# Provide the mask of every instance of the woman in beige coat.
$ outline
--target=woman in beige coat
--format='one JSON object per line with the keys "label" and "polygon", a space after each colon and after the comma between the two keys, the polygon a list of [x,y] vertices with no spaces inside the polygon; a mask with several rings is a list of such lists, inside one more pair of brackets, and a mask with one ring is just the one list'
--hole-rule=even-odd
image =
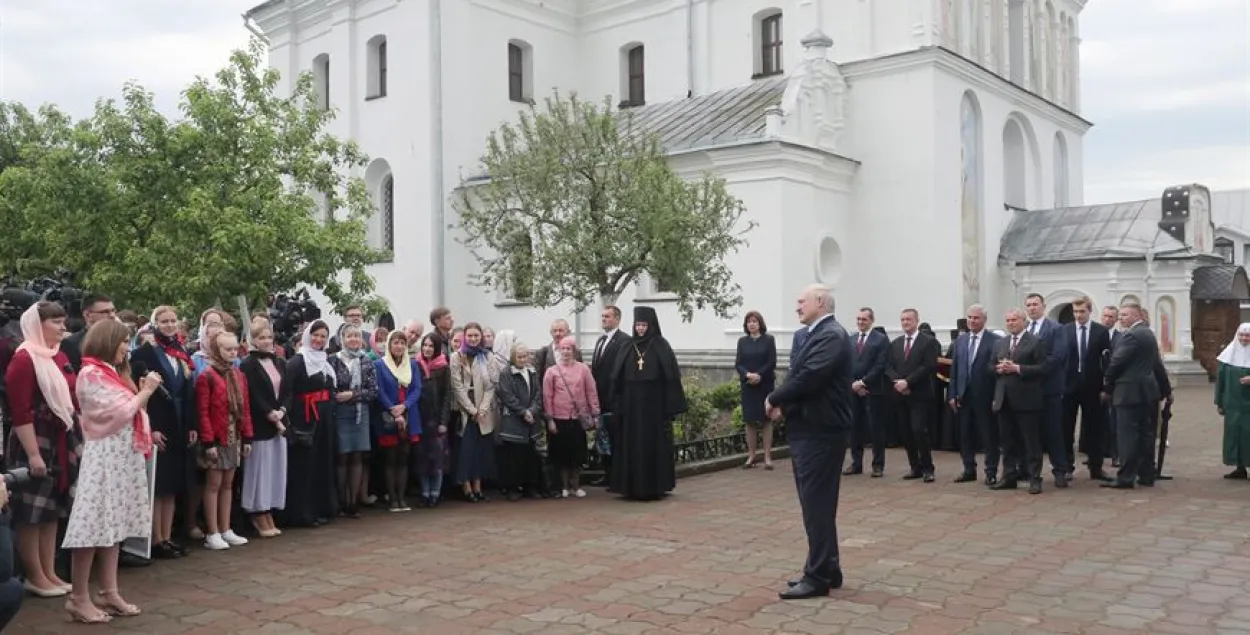
{"label": "woman in beige coat", "polygon": [[466,499],[472,502],[486,501],[481,488],[482,480],[495,478],[494,434],[498,411],[495,398],[496,375],[491,352],[483,346],[483,330],[477,322],[465,325],[461,347],[451,355],[450,367],[451,383],[456,402],[460,408],[460,422],[458,426],[460,440],[456,469],[457,482],[461,483]]}

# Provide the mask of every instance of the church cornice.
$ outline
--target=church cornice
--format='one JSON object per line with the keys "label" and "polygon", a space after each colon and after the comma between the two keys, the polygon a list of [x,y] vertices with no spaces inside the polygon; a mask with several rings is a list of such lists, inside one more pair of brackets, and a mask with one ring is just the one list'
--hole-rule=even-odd
{"label": "church cornice", "polygon": [[943,48],[928,46],[912,50],[863,60],[842,63],[840,67],[848,80],[897,73],[932,66],[956,76],[975,87],[995,94],[1021,109],[1049,120],[1061,127],[1079,134],[1085,134],[1094,124],[1075,113],[1015,84],[976,64]]}
{"label": "church cornice", "polygon": [[730,183],[783,179],[812,185],[835,192],[851,193],[860,162],[828,151],[810,147],[781,139],[763,139],[737,142],[669,154],[670,167],[682,178],[695,178],[710,172]]}

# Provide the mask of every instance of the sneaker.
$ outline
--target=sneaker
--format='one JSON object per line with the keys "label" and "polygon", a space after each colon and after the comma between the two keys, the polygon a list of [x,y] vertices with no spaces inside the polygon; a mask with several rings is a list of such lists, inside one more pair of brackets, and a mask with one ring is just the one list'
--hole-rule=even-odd
{"label": "sneaker", "polygon": [[230,546],[223,538],[221,534],[210,534],[205,541],[205,548],[209,550],[226,550],[230,548]]}
{"label": "sneaker", "polygon": [[574,495],[578,498],[583,498],[587,495],[585,491],[584,490],[579,488],[574,493]]}
{"label": "sneaker", "polygon": [[230,546],[240,546],[248,544],[249,540],[238,535],[232,530],[228,530],[220,535],[222,540]]}
{"label": "sneaker", "polygon": [[565,489],[566,490],[561,490],[560,496],[558,497],[562,498],[566,498],[570,497],[570,493],[569,490]]}
{"label": "sneaker", "polygon": [[363,501],[365,505],[370,506],[374,505],[378,500],[378,496],[370,494]]}

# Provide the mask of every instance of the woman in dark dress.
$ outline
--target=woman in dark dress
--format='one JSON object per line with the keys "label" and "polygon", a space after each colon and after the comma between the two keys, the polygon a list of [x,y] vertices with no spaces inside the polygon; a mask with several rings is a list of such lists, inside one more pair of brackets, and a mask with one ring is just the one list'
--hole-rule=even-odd
{"label": "woman in dark dress", "polygon": [[435,332],[424,336],[421,340],[419,356],[416,360],[421,372],[421,393],[418,406],[423,428],[423,437],[416,447],[416,467],[419,477],[422,498],[419,503],[420,507],[437,507],[440,501],[444,475],[449,469],[448,427],[451,417],[450,410],[452,399],[448,361],[443,352],[444,348],[442,336]]}
{"label": "woman in dark dress", "polygon": [[776,345],[773,336],[767,333],[767,327],[761,314],[756,311],[749,311],[744,320],[744,336],[738,339],[735,366],[740,378],[741,410],[747,444],[748,458],[742,469],[750,469],[756,465],[757,434],[762,433],[764,464],[766,470],[772,470],[771,453],[773,434],[773,422],[764,415],[764,399],[775,389],[775,371],[777,359]]}
{"label": "woman in dark dress", "polygon": [[14,491],[9,501],[10,521],[17,537],[17,554],[21,559],[28,592],[39,597],[64,597],[70,589],[70,584],[57,576],[55,569],[58,522],[69,516],[82,436],[77,420],[78,405],[75,396],[75,377],[67,355],[58,349],[65,331],[66,312],[58,303],[41,301],[27,309],[19,319],[23,341],[11,358],[5,374],[6,398],[12,425],[6,455],[8,469],[28,468],[32,481]]}
{"label": "woman in dark dress", "polygon": [[148,401],[147,408],[154,440],[159,451],[156,456],[155,494],[153,510],[152,557],[160,559],[171,559],[186,555],[185,547],[173,541],[172,536],[177,497],[185,494],[193,475],[189,448],[198,440],[196,413],[194,405],[194,362],[185,347],[178,329],[178,319],[174,307],[162,306],[153,311],[151,323],[155,325],[155,343],[142,345],[132,353],[130,367],[136,381],[149,372],[160,373],[164,390],[155,392]]}
{"label": "woman in dark dress", "polygon": [[330,330],[324,321],[316,320],[308,326],[301,339],[300,352],[288,361],[286,379],[291,385],[291,409],[288,414],[291,423],[288,433],[288,471],[286,505],[279,517],[280,524],[295,527],[316,527],[330,522],[337,515],[337,490],[335,480],[335,445],[337,429],[334,394],[337,377],[334,368],[330,365],[326,351]]}
{"label": "woman in dark dress", "polygon": [[613,439],[614,457],[610,490],[628,499],[649,501],[659,499],[674,489],[676,480],[673,450],[672,420],[686,411],[686,402],[676,358],[667,340],[663,338],[655,309],[645,306],[635,306],[633,336],[619,356],[611,390],[613,410],[619,418],[620,439]]}

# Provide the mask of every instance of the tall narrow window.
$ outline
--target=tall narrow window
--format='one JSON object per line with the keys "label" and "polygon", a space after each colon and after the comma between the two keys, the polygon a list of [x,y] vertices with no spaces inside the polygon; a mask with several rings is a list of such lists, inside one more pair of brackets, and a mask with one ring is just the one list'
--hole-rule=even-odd
{"label": "tall narrow window", "polygon": [[317,107],[327,111],[330,107],[330,59],[328,54],[321,54],[314,58],[312,71],[313,73],[315,97]]}
{"label": "tall narrow window", "polygon": [[645,50],[643,44],[630,44],[623,48],[622,71],[622,90],[623,98],[620,104],[620,108],[638,106],[645,104]]}
{"label": "tall narrow window", "polygon": [[532,49],[529,44],[518,40],[511,40],[508,45],[508,66],[509,100],[516,102],[532,103]]}
{"label": "tall narrow window", "polygon": [[395,244],[394,235],[394,177],[388,174],[383,178],[380,194],[380,212],[381,216],[380,249],[393,253]]}
{"label": "tall narrow window", "polygon": [[776,12],[761,19],[759,23],[760,35],[759,39],[760,51],[760,63],[758,75],[766,76],[782,74],[783,68],[782,13]]}
{"label": "tall narrow window", "polygon": [[370,39],[367,46],[368,57],[367,62],[367,88],[366,99],[373,99],[387,96],[387,73],[388,69],[387,42],[385,35],[378,35]]}

